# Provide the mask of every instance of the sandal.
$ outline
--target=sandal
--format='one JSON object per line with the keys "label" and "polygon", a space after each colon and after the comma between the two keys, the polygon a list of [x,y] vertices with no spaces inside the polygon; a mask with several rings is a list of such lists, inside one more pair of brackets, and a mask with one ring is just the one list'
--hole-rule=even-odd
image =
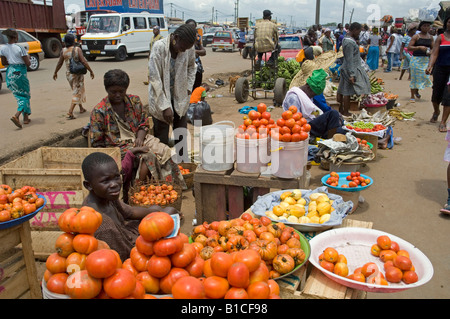
{"label": "sandal", "polygon": [[65,119],[70,120],[76,119],[73,114],[69,114],[68,112],[67,116],[68,117]]}
{"label": "sandal", "polygon": [[29,120],[25,120],[24,119],[23,124],[29,124],[31,121],[31,119],[27,119]]}
{"label": "sandal", "polygon": [[22,124],[21,124],[19,119],[15,116],[14,115],[11,119],[11,120],[17,127],[22,128]]}
{"label": "sandal", "polygon": [[417,94],[414,95],[419,99],[421,98],[421,96],[418,92]]}
{"label": "sandal", "polygon": [[440,212],[447,215],[450,215],[450,206],[449,204],[445,204],[444,208],[441,209]]}
{"label": "sandal", "polygon": [[83,108],[78,112],[81,114],[86,112],[87,110]]}
{"label": "sandal", "polygon": [[411,98],[410,101],[411,103],[415,103],[415,99],[413,98]]}
{"label": "sandal", "polygon": [[443,132],[443,133],[447,132],[447,129],[446,124],[441,123],[439,126],[439,132]]}
{"label": "sandal", "polygon": [[431,123],[436,123],[438,119],[439,115],[439,113],[433,113],[432,118],[430,120]]}

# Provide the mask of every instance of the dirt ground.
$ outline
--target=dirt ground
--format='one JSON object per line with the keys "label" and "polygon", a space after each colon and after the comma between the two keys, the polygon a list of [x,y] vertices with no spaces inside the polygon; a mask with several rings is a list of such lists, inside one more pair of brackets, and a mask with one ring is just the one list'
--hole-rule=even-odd
{"label": "dirt ground", "polygon": [[[417,112],[413,121],[403,122],[397,121],[393,128],[395,137],[402,137],[401,141],[390,150],[379,150],[376,159],[362,168],[361,172],[374,178],[374,185],[361,193],[364,201],[349,218],[364,221],[373,222],[373,228],[393,234],[415,245],[430,259],[434,269],[434,276],[430,282],[421,287],[394,294],[384,294],[370,293],[367,299],[385,299],[389,298],[408,299],[450,299],[450,256],[447,245],[450,240],[448,225],[450,218],[439,213],[447,198],[446,170],[448,165],[442,160],[447,145],[444,134],[438,132],[438,125],[429,123],[432,111],[430,88],[421,92],[422,98],[413,104],[409,102],[409,85],[406,74],[402,81],[397,80],[400,72],[383,73],[381,69],[376,74],[385,81],[385,90],[399,95],[400,110]],[[0,142],[0,158],[4,162],[11,159],[25,149],[60,140],[65,133],[80,129],[88,120],[88,115],[84,114],[74,121],[65,121],[64,116],[67,109],[69,92],[62,71],[57,82],[49,81],[57,60],[45,60],[40,71],[30,74],[30,79],[34,80],[33,101],[32,107],[35,111],[32,117],[33,125],[21,131],[15,129],[9,119],[15,109],[14,99],[5,87],[0,93],[0,104],[6,111],[0,121],[4,138]],[[205,66],[204,81],[213,84],[218,77],[226,82],[230,74],[239,74],[250,68],[250,61],[241,59],[238,52],[230,53],[219,52],[213,53],[208,46],[208,55],[202,59]],[[207,99],[213,111],[213,121],[230,120],[239,125],[242,121],[242,115],[237,111],[245,105],[254,106],[261,102],[272,105],[271,97],[265,99],[263,95],[254,100],[250,98],[248,103],[238,104],[226,85],[215,89]],[[96,73],[96,79],[92,81],[88,78],[88,106],[91,107],[105,95],[101,81],[102,71],[120,65],[110,59],[101,59],[91,63]],[[126,67],[132,79],[132,93],[146,98],[146,86],[142,84],[146,73],[139,67],[146,63],[146,58],[138,56],[119,66]],[[181,230],[188,234],[192,229],[192,222],[195,212],[195,205],[191,191],[185,191],[183,195],[183,203],[182,210],[186,218]],[[321,186],[320,180],[327,172],[314,165],[311,170],[310,189]],[[275,108],[272,112],[273,117],[281,116],[281,108]]]}

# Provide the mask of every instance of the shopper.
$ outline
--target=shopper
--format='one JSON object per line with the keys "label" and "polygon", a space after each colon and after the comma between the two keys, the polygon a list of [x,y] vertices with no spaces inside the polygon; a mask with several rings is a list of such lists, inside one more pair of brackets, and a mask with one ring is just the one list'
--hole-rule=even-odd
{"label": "shopper", "polygon": [[371,33],[367,42],[369,47],[367,57],[367,61],[366,61],[370,69],[370,70],[375,71],[377,70],[379,66],[379,62],[381,47],[381,38],[378,33],[378,28],[373,28],[372,33],[372,35]]}

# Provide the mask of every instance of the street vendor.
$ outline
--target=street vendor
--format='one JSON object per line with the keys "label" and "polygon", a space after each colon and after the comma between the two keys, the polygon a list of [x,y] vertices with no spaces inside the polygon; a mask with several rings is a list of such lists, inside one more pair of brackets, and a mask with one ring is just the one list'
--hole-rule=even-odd
{"label": "street vendor", "polygon": [[[122,160],[127,159],[126,155],[131,156],[135,164],[131,172],[139,172],[138,179],[144,183],[149,176],[159,181],[167,181],[176,183],[185,188],[185,183],[177,164],[172,160],[170,147],[160,142],[158,138],[149,133],[149,120],[148,111],[144,107],[139,96],[127,94],[130,81],[128,74],[124,70],[115,69],[104,73],[104,84],[107,96],[92,109],[90,119],[90,138],[92,147],[120,147]],[[148,146],[148,152],[136,152],[132,148]],[[133,176],[128,176],[127,181],[133,181]],[[126,183],[125,190],[130,186]]]}
{"label": "street vendor", "polygon": [[334,109],[324,113],[312,102],[313,97],[322,94],[326,84],[327,73],[322,69],[318,69],[313,71],[311,76],[306,79],[306,83],[298,87],[292,87],[287,93],[283,103],[283,109],[288,110],[290,106],[294,105],[303,115],[311,126],[310,137],[313,138],[317,137],[326,138],[330,138],[336,133],[347,133],[342,128],[343,124],[343,120],[339,113]]}
{"label": "street vendor", "polygon": [[87,156],[82,163],[82,170],[84,178],[83,186],[89,191],[89,195],[84,199],[82,206],[87,206],[92,208],[101,213],[103,220],[101,225],[93,235],[99,240],[106,242],[110,248],[117,251],[123,261],[129,258],[131,250],[135,245],[136,240],[139,235],[138,227],[142,219],[147,215],[153,212],[163,211],[169,214],[179,214],[183,218],[182,214],[172,207],[163,208],[156,205],[146,207],[130,206],[119,199],[122,187],[122,182],[120,172],[117,164],[112,157],[105,153],[99,152],[95,152]]}

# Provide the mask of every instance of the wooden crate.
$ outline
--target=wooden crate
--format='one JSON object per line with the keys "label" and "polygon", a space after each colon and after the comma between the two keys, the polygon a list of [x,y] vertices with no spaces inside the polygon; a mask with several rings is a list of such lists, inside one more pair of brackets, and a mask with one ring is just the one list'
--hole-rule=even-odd
{"label": "wooden crate", "polygon": [[80,207],[88,192],[83,186],[84,177],[81,169],[81,165],[85,157],[94,152],[103,152],[111,156],[121,169],[121,157],[119,148],[63,148],[43,147],[28,153],[23,156],[0,167],[0,183],[9,185],[14,189],[27,185],[36,187],[39,193],[46,197],[47,203],[43,210],[32,220],[32,226],[43,227],[54,224],[56,218],[52,213],[61,212],[70,207]]}
{"label": "wooden crate", "polygon": [[244,210],[244,186],[253,187],[253,202],[260,196],[268,193],[273,189],[305,189],[308,185],[306,170],[302,177],[295,179],[284,179],[268,176],[261,174],[250,174],[242,173],[234,169],[226,171],[206,171],[199,165],[194,176],[194,192],[196,208],[196,214],[197,224],[203,223],[204,221],[211,222],[215,220],[226,220],[227,211],[230,219],[235,218],[240,216]]}
{"label": "wooden crate", "polygon": [[[280,296],[284,299],[362,299],[366,298],[366,292],[346,287],[328,278],[319,270],[310,263],[301,268],[291,276],[277,280],[280,287]],[[366,222],[348,219],[344,219],[343,224],[339,227],[349,227],[372,228],[373,224],[372,222]],[[315,234],[309,234],[312,236]]]}
{"label": "wooden crate", "polygon": [[37,272],[33,252],[31,238],[31,231],[29,221],[19,225],[6,229],[0,230],[0,299],[42,299],[42,295],[37,276]]}

